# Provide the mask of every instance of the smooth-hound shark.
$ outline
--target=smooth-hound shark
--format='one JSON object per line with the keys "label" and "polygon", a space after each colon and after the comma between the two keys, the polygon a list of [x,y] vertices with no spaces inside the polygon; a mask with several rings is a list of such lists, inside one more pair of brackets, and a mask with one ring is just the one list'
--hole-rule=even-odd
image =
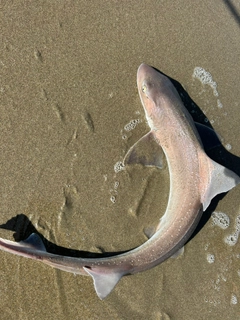
{"label": "smooth-hound shark", "polygon": [[[171,256],[183,246],[192,234],[199,221],[203,211],[208,207],[212,199],[218,194],[229,191],[240,182],[240,178],[235,173],[210,159],[206,154],[194,122],[192,118],[184,106],[178,93],[170,80],[165,76],[146,64],[141,64],[137,73],[137,86],[148,124],[151,130],[144,136],[130,149],[125,158],[126,163],[145,161],[145,164],[159,166],[159,158],[164,151],[168,166],[170,179],[170,189],[168,202],[166,210],[159,223],[153,236],[140,246],[127,252],[112,256],[99,258],[77,258],[52,254],[47,251],[40,237],[36,234],[32,234],[27,240],[19,242],[10,241],[0,238],[0,249],[12,253],[37,260],[59,269],[81,275],[90,275],[93,279],[96,292],[100,299],[104,299],[108,295],[123,276],[144,271],[159,264]],[[146,146],[147,157],[143,157],[144,146]],[[141,156],[137,157],[140,149]]]}

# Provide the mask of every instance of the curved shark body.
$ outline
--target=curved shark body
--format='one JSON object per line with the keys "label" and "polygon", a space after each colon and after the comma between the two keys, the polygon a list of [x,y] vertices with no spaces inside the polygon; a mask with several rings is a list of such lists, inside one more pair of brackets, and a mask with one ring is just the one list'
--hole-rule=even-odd
{"label": "curved shark body", "polygon": [[[203,212],[208,206],[215,195],[228,191],[240,182],[240,178],[230,170],[218,164],[209,158],[204,151],[201,141],[191,116],[185,108],[177,91],[169,79],[146,64],[142,64],[139,68],[137,74],[137,82],[139,94],[142,102],[148,124],[151,130],[134,145],[126,155],[125,162],[130,163],[142,161],[147,165],[159,166],[159,159],[164,151],[169,169],[170,179],[170,188],[168,204],[165,213],[161,219],[154,235],[141,246],[122,254],[101,258],[76,258],[52,254],[47,252],[41,239],[37,234],[32,234],[27,240],[19,242],[10,241],[0,238],[0,249],[12,253],[37,260],[59,269],[77,274],[90,275],[93,279],[96,292],[100,299],[104,299],[112,290],[122,276],[143,271],[158,265],[179,250],[189,238],[197,225]],[[149,154],[145,158],[138,156],[139,151],[144,145]]]}

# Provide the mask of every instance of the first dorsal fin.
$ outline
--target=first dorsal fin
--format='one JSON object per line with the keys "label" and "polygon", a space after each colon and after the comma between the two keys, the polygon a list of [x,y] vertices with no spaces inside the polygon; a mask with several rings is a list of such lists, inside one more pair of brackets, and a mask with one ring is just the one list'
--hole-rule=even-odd
{"label": "first dorsal fin", "polygon": [[98,296],[101,300],[107,297],[108,294],[112,291],[115,286],[119,281],[124,274],[123,273],[115,272],[109,272],[105,273],[95,268],[95,269],[87,267],[83,267],[84,270],[93,278],[95,290]]}
{"label": "first dorsal fin", "polygon": [[240,177],[232,171],[209,158],[208,159],[212,168],[210,179],[210,183],[206,192],[204,195],[202,200],[203,204],[203,210],[207,210],[206,209],[209,205],[212,199],[218,194],[226,192],[230,190],[234,187],[240,183]]}

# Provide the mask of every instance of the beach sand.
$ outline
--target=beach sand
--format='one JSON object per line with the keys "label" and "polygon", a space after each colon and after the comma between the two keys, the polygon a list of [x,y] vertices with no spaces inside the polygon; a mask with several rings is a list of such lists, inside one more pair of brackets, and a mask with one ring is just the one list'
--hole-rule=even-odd
{"label": "beach sand", "polygon": [[[63,248],[95,252],[128,250],[146,241],[145,230],[156,225],[166,207],[169,189],[168,169],[145,168],[138,165],[129,167],[119,172],[114,172],[114,165],[122,161],[129,148],[142,136],[149,131],[136,87],[136,71],[142,62],[152,65],[179,82],[204,114],[221,138],[222,144],[237,158],[222,156],[224,164],[239,173],[239,138],[240,106],[239,79],[240,21],[239,16],[240,6],[238,1],[127,1],[33,1],[1,2],[0,15],[1,44],[0,55],[1,79],[0,86],[1,102],[0,107],[1,193],[0,237],[16,240],[25,239],[35,228],[49,243],[49,248],[55,252],[63,252]],[[40,263],[0,251],[0,319],[138,319],[161,320],[240,319],[240,254],[236,220],[240,213],[239,185],[210,207],[206,214],[206,222],[199,231],[185,246],[184,254],[176,259],[169,259],[155,268],[139,274],[123,278],[106,300],[100,301],[95,292],[91,278],[59,271]],[[208,84],[193,76],[196,67],[201,67],[203,74],[208,75]],[[226,213],[230,223],[217,215],[210,217],[212,211]],[[232,238],[226,244],[226,237],[233,234]]]}

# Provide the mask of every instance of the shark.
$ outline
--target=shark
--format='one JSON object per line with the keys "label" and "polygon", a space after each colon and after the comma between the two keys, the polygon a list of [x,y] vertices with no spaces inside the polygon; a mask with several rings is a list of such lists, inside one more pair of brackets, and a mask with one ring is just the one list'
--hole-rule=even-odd
{"label": "shark", "polygon": [[34,232],[24,241],[16,242],[0,238],[0,249],[24,257],[34,259],[58,269],[76,274],[91,276],[93,280],[96,293],[100,299],[106,298],[123,276],[130,275],[145,271],[158,265],[179,251],[190,238],[198,223],[203,213],[217,194],[225,193],[240,183],[240,177],[232,171],[217,163],[207,156],[204,150],[203,145],[196,126],[191,116],[185,107],[177,91],[169,78],[143,62],[137,70],[137,87],[150,131],[131,147],[125,157],[125,164],[140,163],[149,166],[161,167],[163,154],[165,158],[169,172],[170,186],[168,202],[165,210],[153,235],[145,242],[138,247],[126,252],[103,257],[91,258],[72,257],[55,254],[48,252],[40,236]]}

